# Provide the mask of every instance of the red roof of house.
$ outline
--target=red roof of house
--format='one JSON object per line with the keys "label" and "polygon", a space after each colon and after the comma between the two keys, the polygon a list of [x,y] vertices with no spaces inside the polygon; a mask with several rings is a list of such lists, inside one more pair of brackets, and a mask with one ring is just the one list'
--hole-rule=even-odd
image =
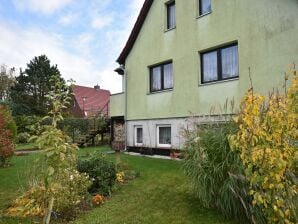
{"label": "red roof of house", "polygon": [[[88,87],[76,85],[75,84],[72,88],[74,95],[76,101],[82,111],[84,110],[88,112],[89,111],[92,113],[102,111],[103,113],[107,113],[108,111],[110,96],[111,95],[109,90],[99,89]],[[83,102],[83,98],[85,98],[85,102]]]}

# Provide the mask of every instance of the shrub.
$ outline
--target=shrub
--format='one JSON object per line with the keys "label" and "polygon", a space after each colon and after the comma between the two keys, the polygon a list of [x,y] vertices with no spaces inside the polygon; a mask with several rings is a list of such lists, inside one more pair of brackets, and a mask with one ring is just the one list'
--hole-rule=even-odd
{"label": "shrub", "polygon": [[14,145],[12,141],[13,139],[13,135],[9,125],[10,121],[9,113],[7,111],[5,107],[0,105],[0,167],[4,167],[9,165],[9,159],[13,156],[14,152]]}
{"label": "shrub", "polygon": [[229,135],[236,132],[236,125],[232,122],[228,122],[224,124],[217,124],[202,126],[194,124],[194,130],[186,130],[185,134],[186,140],[185,149],[184,170],[186,174],[190,179],[193,186],[195,194],[202,205],[208,208],[217,208],[226,218],[233,218],[242,221],[248,221],[257,220],[257,223],[262,223],[262,215],[259,210],[251,207],[251,199],[248,194],[248,184],[244,175],[244,170],[238,153],[231,151],[228,140]]}
{"label": "shrub", "polygon": [[47,208],[47,202],[50,201],[51,197],[55,197],[55,202],[53,206],[53,212],[64,219],[69,220],[74,216],[73,212],[78,205],[84,201],[87,197],[86,190],[90,184],[89,178],[87,175],[83,175],[77,172],[76,170],[66,169],[60,177],[60,181],[52,184],[50,188],[45,187],[44,183],[40,182],[35,183],[33,186],[20,197],[15,200],[12,205],[6,212],[7,216],[24,217],[32,217],[36,216],[41,217],[45,215]]}
{"label": "shrub", "polygon": [[267,102],[264,96],[254,93],[252,89],[245,95],[241,103],[241,111],[236,120],[239,130],[236,134],[230,136],[230,142],[235,151],[239,152],[245,169],[245,173],[248,179],[250,192],[253,198],[253,204],[261,207],[267,219],[267,223],[297,223],[297,208],[295,205],[295,197],[297,201],[298,189],[295,162],[297,166],[297,158],[298,152],[297,147],[298,131],[298,78],[295,71],[291,71],[295,78],[286,96],[276,93],[272,93]]}
{"label": "shrub", "polygon": [[30,134],[26,132],[22,132],[24,133],[18,133],[16,139],[16,143],[28,143],[29,137],[30,139]]}
{"label": "shrub", "polygon": [[31,116],[19,115],[21,116],[16,116],[14,117],[17,127],[18,134],[19,133],[27,133],[31,135],[37,135],[38,133],[38,128],[36,128],[38,124],[39,120],[40,122],[40,117],[35,116]]}
{"label": "shrub", "polygon": [[2,116],[4,120],[4,127],[5,129],[10,131],[12,139],[16,139],[15,138],[17,134],[17,127],[15,122],[11,114],[11,112],[7,105],[0,105],[0,116]]}
{"label": "shrub", "polygon": [[93,181],[91,186],[89,188],[89,192],[92,193],[98,193],[103,195],[106,196],[111,194],[112,187],[114,186],[116,179],[116,171],[114,163],[111,162],[107,160],[105,156],[101,153],[97,152],[95,152],[88,158],[79,160],[78,165],[78,171],[82,173],[87,173]]}

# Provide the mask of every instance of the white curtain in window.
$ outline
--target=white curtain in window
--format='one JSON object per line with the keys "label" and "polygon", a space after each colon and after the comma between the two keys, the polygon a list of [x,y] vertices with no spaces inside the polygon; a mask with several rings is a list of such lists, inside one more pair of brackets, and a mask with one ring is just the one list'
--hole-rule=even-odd
{"label": "white curtain in window", "polygon": [[161,67],[156,67],[152,69],[152,79],[151,81],[152,89],[150,90],[154,91],[161,90]]}
{"label": "white curtain in window", "polygon": [[171,144],[171,127],[159,127],[159,144]]}
{"label": "white curtain in window", "polygon": [[211,12],[211,0],[200,0],[201,8],[201,15]]}
{"label": "white curtain in window", "polygon": [[203,82],[213,81],[218,79],[217,74],[217,52],[215,51],[216,52],[212,52],[203,54]]}
{"label": "white curtain in window", "polygon": [[176,25],[176,15],[175,4],[172,4],[168,6],[168,29],[174,28]]}
{"label": "white curtain in window", "polygon": [[164,89],[169,89],[173,88],[173,70],[172,63],[164,65],[163,70],[164,68]]}
{"label": "white curtain in window", "polygon": [[238,48],[237,46],[233,46],[233,47],[226,48],[221,50],[222,64],[222,78],[225,79],[229,78],[236,77],[239,75],[238,66]]}

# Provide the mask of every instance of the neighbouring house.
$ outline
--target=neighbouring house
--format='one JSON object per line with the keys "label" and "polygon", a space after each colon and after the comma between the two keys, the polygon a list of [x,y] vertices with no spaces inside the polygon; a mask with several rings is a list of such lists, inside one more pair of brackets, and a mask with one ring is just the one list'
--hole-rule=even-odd
{"label": "neighbouring house", "polygon": [[234,114],[233,110],[222,110],[213,108],[223,108],[226,101],[233,101],[238,108],[242,95],[253,85],[255,91],[266,94],[274,88],[283,86],[284,82],[283,75],[287,65],[294,62],[298,63],[298,0],[192,0],[145,0],[144,4],[126,44],[117,60],[120,66],[115,71],[123,77],[123,93],[112,95],[111,100],[112,139],[114,147],[121,147],[133,151],[149,149],[155,153],[169,154],[170,149],[180,149],[184,142],[181,132],[181,128],[186,127],[191,117],[195,117],[199,122],[207,122],[206,114],[209,120],[222,120],[222,114],[229,116]]}
{"label": "neighbouring house", "polygon": [[94,88],[86,87],[85,86],[73,85],[72,89],[73,95],[74,93],[73,105],[71,109],[72,114],[77,117],[84,117],[82,118],[95,116],[101,114],[105,116],[109,116],[110,91],[102,89],[101,90],[99,85],[94,86]]}

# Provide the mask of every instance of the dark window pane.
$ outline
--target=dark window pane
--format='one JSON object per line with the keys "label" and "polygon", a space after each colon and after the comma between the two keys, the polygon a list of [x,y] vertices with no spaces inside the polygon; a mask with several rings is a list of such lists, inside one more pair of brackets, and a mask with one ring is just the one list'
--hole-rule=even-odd
{"label": "dark window pane", "polygon": [[156,91],[161,90],[161,67],[154,67],[156,68],[152,68],[151,79],[151,91]]}
{"label": "dark window pane", "polygon": [[173,69],[172,64],[173,63],[164,65],[164,89],[169,89],[173,88]]}
{"label": "dark window pane", "polygon": [[234,77],[238,77],[239,73],[238,68],[238,46],[231,46],[233,47],[226,48],[221,50],[222,66],[222,78],[225,79]]}
{"label": "dark window pane", "polygon": [[175,3],[171,3],[167,5],[167,29],[170,29],[175,27],[176,25],[176,16]]}
{"label": "dark window pane", "polygon": [[211,0],[200,0],[200,15],[201,15],[211,12]]}
{"label": "dark window pane", "polygon": [[171,127],[159,127],[159,144],[171,144]]}
{"label": "dark window pane", "polygon": [[216,80],[218,79],[217,75],[218,71],[217,64],[217,51],[212,52],[203,54],[203,61],[202,59],[203,67],[203,82],[207,82]]}
{"label": "dark window pane", "polygon": [[143,129],[141,128],[137,128],[136,131],[136,136],[137,134],[136,139],[136,143],[143,143]]}

